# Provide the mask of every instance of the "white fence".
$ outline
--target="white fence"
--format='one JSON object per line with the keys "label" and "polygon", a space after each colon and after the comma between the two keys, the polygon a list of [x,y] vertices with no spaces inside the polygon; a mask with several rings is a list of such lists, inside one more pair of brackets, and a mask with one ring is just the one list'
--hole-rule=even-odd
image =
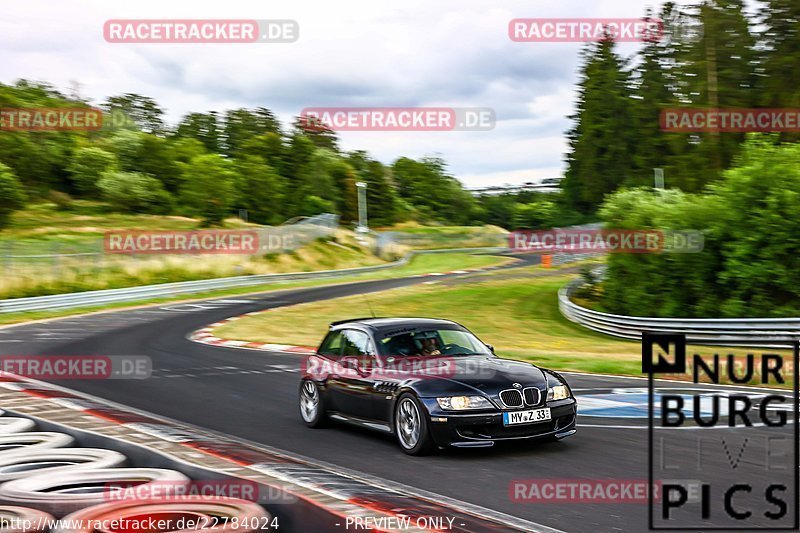
{"label": "white fence", "polygon": [[733,318],[729,319],[715,318],[699,319],[636,317],[600,312],[583,307],[573,302],[569,297],[577,287],[578,281],[559,290],[559,307],[562,314],[571,321],[598,332],[626,339],[640,340],[642,332],[663,332],[684,333],[688,341],[697,344],[728,346],[744,345],[769,347],[781,345],[771,344],[796,340],[800,339],[800,318]]}

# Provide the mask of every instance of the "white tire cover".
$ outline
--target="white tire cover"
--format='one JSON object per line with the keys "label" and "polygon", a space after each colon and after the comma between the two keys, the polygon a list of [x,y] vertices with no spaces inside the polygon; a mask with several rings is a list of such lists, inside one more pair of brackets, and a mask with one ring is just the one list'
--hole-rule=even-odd
{"label": "white tire cover", "polygon": [[165,482],[178,484],[190,482],[189,478],[179,472],[166,469],[144,468],[100,469],[67,471],[51,475],[47,474],[27,477],[6,482],[0,485],[0,503],[14,505],[27,506],[41,509],[58,517],[86,507],[108,502],[113,498],[112,486],[129,483]]}
{"label": "white tire cover", "polygon": [[[214,498],[193,496],[157,503],[143,503],[129,502],[104,504],[78,511],[64,518],[78,524],[84,522],[86,529],[59,529],[51,533],[109,533],[102,530],[88,529],[92,523],[115,520],[145,520],[152,517],[156,521],[163,520],[172,526],[164,530],[175,533],[203,531],[213,532],[249,533],[269,529],[271,515],[259,505],[245,500],[225,498]],[[189,519],[200,525],[208,524],[206,528],[196,526],[185,529],[173,529],[177,526],[186,525]]]}
{"label": "white tire cover", "polygon": [[0,416],[0,434],[4,434],[26,432],[35,430],[36,426],[35,422],[32,420],[24,418]]}
{"label": "white tire cover", "polygon": [[67,434],[54,432],[20,432],[22,433],[0,434],[0,456],[7,453],[13,453],[23,450],[28,451],[32,451],[40,449],[51,449],[72,446],[75,442],[74,438]]}
{"label": "white tire cover", "polygon": [[125,466],[127,459],[123,454],[111,450],[87,448],[42,449],[28,452],[25,448],[16,453],[0,454],[0,482],[4,482],[36,475],[51,475],[69,471],[120,467]]}
{"label": "white tire cover", "polygon": [[[0,506],[0,520],[4,525],[0,530],[4,533],[45,533],[47,530],[48,522],[54,520],[53,516],[37,510],[27,508],[4,506]],[[22,527],[23,522],[30,523],[32,526],[29,530]],[[16,524],[20,527],[11,527]],[[37,528],[41,525],[41,529]]]}

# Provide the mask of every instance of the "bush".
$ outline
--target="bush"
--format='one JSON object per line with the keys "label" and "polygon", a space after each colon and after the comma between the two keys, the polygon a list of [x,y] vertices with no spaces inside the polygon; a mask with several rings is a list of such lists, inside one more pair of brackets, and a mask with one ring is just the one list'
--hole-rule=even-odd
{"label": "bush", "polygon": [[116,207],[123,211],[159,214],[166,214],[170,212],[172,204],[172,197],[164,190],[160,181],[150,176],[141,173],[112,171],[104,174],[98,183],[98,187],[105,198]]}
{"label": "bush", "polygon": [[180,189],[180,196],[183,211],[192,216],[200,216],[206,226],[219,225],[230,212],[235,198],[235,190],[234,185],[236,176],[232,170],[230,162],[215,153],[194,157],[186,167],[185,175],[187,179]]}
{"label": "bush", "polygon": [[301,206],[301,214],[307,216],[311,216],[322,213],[332,213],[336,211],[332,202],[315,195],[306,196]]}
{"label": "bush", "polygon": [[8,225],[11,213],[15,210],[23,206],[25,200],[25,196],[22,185],[8,166],[0,162],[0,229]]}
{"label": "bush", "polygon": [[114,155],[102,149],[94,147],[83,147],[76,151],[67,169],[70,173],[76,189],[81,193],[89,196],[93,196],[99,193],[97,183],[105,172],[114,170],[118,164]]}
{"label": "bush", "polygon": [[554,201],[548,198],[540,198],[530,203],[522,204],[516,204],[514,208],[513,223],[515,228],[543,229],[550,228],[554,226],[558,216],[558,208]]}
{"label": "bush", "polygon": [[47,195],[47,199],[55,205],[58,210],[63,211],[68,211],[72,209],[73,205],[73,201],[72,197],[68,194],[63,192],[54,190],[50,190]]}
{"label": "bush", "polygon": [[685,194],[676,191],[622,190],[608,197],[599,213],[608,227],[622,229],[646,229],[703,230],[705,247],[701,253],[610,254],[603,288],[602,308],[610,312],[642,316],[675,317],[771,317],[796,316],[800,311],[800,220],[796,213],[800,200],[800,144],[775,145],[771,137],[755,137],[748,140],[737,163],[702,195]]}

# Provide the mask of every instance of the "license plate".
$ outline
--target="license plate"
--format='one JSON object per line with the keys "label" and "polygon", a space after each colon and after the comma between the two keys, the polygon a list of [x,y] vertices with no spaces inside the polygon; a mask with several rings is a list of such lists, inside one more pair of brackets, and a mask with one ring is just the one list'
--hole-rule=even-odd
{"label": "license plate", "polygon": [[503,421],[504,425],[528,424],[551,420],[551,412],[550,408],[541,408],[543,409],[528,410],[524,411],[506,412],[503,413]]}

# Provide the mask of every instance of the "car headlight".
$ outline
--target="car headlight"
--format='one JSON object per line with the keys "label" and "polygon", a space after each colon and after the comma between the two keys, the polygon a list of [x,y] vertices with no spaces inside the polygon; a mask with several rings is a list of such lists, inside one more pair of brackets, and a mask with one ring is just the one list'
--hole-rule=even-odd
{"label": "car headlight", "polygon": [[547,401],[553,401],[557,400],[566,399],[570,397],[570,395],[567,386],[563,385],[558,385],[548,389]]}
{"label": "car headlight", "polygon": [[445,410],[463,410],[476,409],[491,408],[492,404],[485,398],[480,396],[456,396],[452,397],[440,397],[436,399],[440,407]]}

